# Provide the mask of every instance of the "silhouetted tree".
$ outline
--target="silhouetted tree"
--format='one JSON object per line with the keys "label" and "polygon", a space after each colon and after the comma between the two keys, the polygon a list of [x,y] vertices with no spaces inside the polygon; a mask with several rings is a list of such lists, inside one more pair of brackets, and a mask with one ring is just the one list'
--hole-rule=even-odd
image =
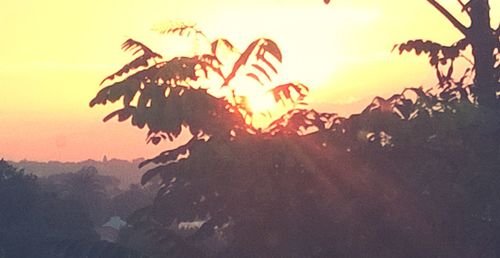
{"label": "silhouetted tree", "polygon": [[105,176],[99,175],[97,169],[91,166],[89,167],[84,167],[76,172],[65,173],[52,175],[45,179],[43,185],[46,190],[57,195],[62,199],[76,202],[83,206],[89,213],[95,226],[99,226],[105,222],[112,214],[111,208],[109,205],[111,197],[118,192],[117,188],[119,183],[117,179],[110,176]]}
{"label": "silhouetted tree", "polygon": [[[149,125],[148,139],[154,143],[177,137],[183,125],[188,127],[194,137],[185,145],[166,151],[142,164],[154,163],[160,165],[148,171],[142,177],[142,184],[159,177],[162,183],[152,205],[138,210],[127,220],[131,225],[123,243],[142,243],[135,247],[156,256],[167,255],[185,257],[188,250],[197,249],[199,255],[222,257],[475,257],[498,255],[497,245],[500,241],[497,224],[500,220],[499,185],[500,156],[493,154],[499,152],[500,114],[492,96],[492,77],[498,82],[497,66],[487,74],[489,79],[479,78],[479,71],[492,63],[478,64],[477,60],[485,57],[475,50],[475,76],[468,70],[456,79],[453,63],[470,43],[473,48],[483,47],[476,35],[467,34],[466,38],[449,47],[432,42],[419,40],[397,45],[400,52],[413,50],[429,55],[430,64],[436,68],[439,85],[434,89],[409,88],[386,99],[378,97],[359,114],[346,118],[293,106],[290,111],[262,130],[253,128],[245,118],[253,115],[242,97],[229,85],[253,55],[268,66],[252,66],[255,72],[246,76],[260,82],[274,70],[266,55],[281,60],[281,54],[270,40],[260,40],[253,42],[225,74],[220,67],[216,49],[222,46],[233,48],[226,40],[213,41],[210,54],[175,58],[166,62],[151,61],[160,56],[136,41],[127,41],[123,47],[140,49],[144,54],[108,79],[127,73],[132,67],[140,70],[101,90],[91,102],[91,106],[116,101],[123,97],[125,107],[113,113],[104,120],[116,115],[121,122],[132,117],[132,124],[141,127]],[[229,94],[216,97],[203,88],[191,86],[188,82],[202,81],[196,71],[202,74],[215,73],[222,78],[221,89],[229,88]],[[277,100],[303,99],[307,88],[298,84],[288,84],[271,89]],[[467,7],[473,21],[483,16],[486,5],[471,3],[472,7]],[[193,232],[183,235],[175,230],[183,223],[198,223]],[[429,1],[452,21],[450,14],[434,1]],[[185,26],[170,30],[181,34],[194,28]],[[485,28],[476,24],[470,30],[479,31]],[[137,93],[139,100],[135,106],[130,105]],[[220,244],[217,248],[209,248],[214,241]],[[494,52],[485,51],[491,56],[498,55]]]}
{"label": "silhouetted tree", "polygon": [[[229,41],[222,39],[215,40],[209,45],[210,52],[189,57],[177,57],[166,61],[162,61],[162,56],[154,52],[140,42],[130,39],[122,45],[124,50],[133,50],[142,54],[117,72],[107,77],[103,82],[125,75],[125,78],[102,89],[90,103],[90,106],[123,100],[123,108],[109,114],[103,121],[106,121],[117,115],[120,122],[130,118],[133,125],[142,128],[148,126],[148,142],[158,143],[163,139],[173,140],[179,135],[183,127],[188,127],[193,136],[205,135],[229,138],[237,134],[257,131],[245,122],[246,117],[251,119],[253,113],[246,101],[246,96],[239,94],[236,90],[237,85],[233,85],[233,79],[244,77],[255,81],[257,86],[272,79],[272,74],[278,71],[273,63],[281,61],[282,57],[278,46],[270,39],[258,39],[253,42],[240,54]],[[269,91],[277,102],[287,100],[293,103],[300,103],[309,89],[304,85],[291,83],[272,87]],[[200,31],[191,26],[182,26],[167,30],[167,33],[195,33],[203,35]],[[224,58],[219,55],[222,50],[230,51],[240,57],[233,63],[224,63]],[[220,84],[215,86],[204,85],[209,76],[215,76]],[[137,102],[132,101],[137,97]]]}
{"label": "silhouetted tree", "polygon": [[[183,154],[199,145],[203,145],[207,138],[212,142],[230,141],[248,134],[262,134],[259,130],[252,127],[246,120],[254,115],[246,102],[245,96],[238,95],[237,85],[233,85],[233,80],[241,76],[249,78],[260,84],[265,80],[271,81],[271,74],[278,72],[272,62],[281,61],[281,52],[273,40],[261,39],[252,42],[248,48],[242,52],[234,63],[226,64],[218,52],[222,48],[237,53],[235,48],[226,39],[218,39],[210,44],[210,53],[188,57],[179,57],[166,61],[157,61],[162,57],[137,41],[129,40],[124,43],[124,49],[133,49],[143,54],[104,81],[109,80],[127,73],[132,69],[140,70],[129,75],[123,80],[101,90],[89,105],[104,104],[108,101],[113,102],[123,98],[124,108],[112,113],[104,119],[106,121],[116,115],[121,122],[131,117],[132,124],[141,128],[148,124],[148,140],[156,144],[163,139],[173,139],[179,135],[183,126],[188,127],[194,138],[185,145],[173,151],[167,151],[152,159],[144,162],[141,166],[148,163],[166,163],[178,160]],[[270,88],[269,92],[276,102],[291,102],[292,106],[301,102],[308,90],[305,85],[289,83]],[[211,74],[221,78],[221,85],[214,88],[194,84],[201,77],[206,77]],[[221,226],[228,220],[221,217],[209,222],[198,232],[213,231],[214,227]],[[196,217],[177,217],[173,214],[160,220],[163,227],[168,227],[174,218],[179,223]],[[191,32],[201,34],[201,32],[190,26],[182,26],[167,31],[171,33],[182,33]],[[142,182],[147,183],[162,167],[149,171],[144,176]],[[169,183],[163,178],[161,191],[165,191]],[[219,97],[211,95],[218,90],[226,93]],[[199,219],[205,219],[207,211],[201,211]],[[155,201],[154,207],[166,206]],[[138,94],[138,102],[134,105],[132,101]],[[192,235],[193,239],[201,237]],[[278,131],[274,130],[269,135]]]}
{"label": "silhouetted tree", "polygon": [[[433,42],[419,40],[401,44],[399,48],[400,52],[415,50],[417,54],[424,52],[430,56],[431,65],[435,66],[438,71],[438,78],[450,78],[453,72],[453,63],[455,59],[462,56],[467,46],[471,45],[473,59],[474,83],[472,86],[472,91],[477,99],[478,103],[486,107],[495,108],[498,104],[498,99],[497,94],[500,90],[500,26],[496,29],[491,27],[490,22],[490,6],[488,0],[470,0],[466,5],[460,0],[457,2],[461,4],[463,12],[467,13],[470,19],[471,24],[468,28],[464,25],[444,7],[435,0],[428,0],[436,9],[452,23],[465,37],[449,48]],[[440,74],[439,65],[450,65],[446,75]]]}

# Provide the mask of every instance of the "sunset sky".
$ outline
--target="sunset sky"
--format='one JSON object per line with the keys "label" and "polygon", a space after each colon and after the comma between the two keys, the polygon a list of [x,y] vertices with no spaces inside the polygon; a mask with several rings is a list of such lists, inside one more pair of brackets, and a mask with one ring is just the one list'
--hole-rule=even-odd
{"label": "sunset sky", "polygon": [[[114,121],[103,123],[102,119],[114,106],[89,108],[88,103],[100,88],[99,83],[106,76],[114,72],[132,57],[120,50],[121,43],[129,38],[140,40],[160,52],[173,54],[152,30],[154,26],[173,21],[195,23],[210,38],[226,37],[240,49],[244,49],[252,40],[261,37],[273,39],[282,49],[284,60],[280,70],[283,77],[306,84],[311,88],[310,105],[322,111],[339,112],[345,115],[360,111],[375,95],[388,96],[410,86],[431,85],[435,83],[433,70],[428,66],[426,58],[408,54],[401,56],[391,52],[393,45],[411,39],[423,38],[447,44],[455,42],[461,36],[426,0],[332,0],[328,6],[321,0],[259,0],[245,1],[231,0],[176,0],[108,1],[21,0],[2,3],[0,11],[0,86],[1,92],[0,120],[0,158],[11,160],[26,159],[44,161],[52,160],[75,161],[89,159],[113,158],[130,159],[153,156],[170,145],[154,146],[145,144],[146,131],[133,128],[129,122],[121,123]],[[468,25],[468,20],[461,14],[455,0],[442,0],[443,5],[448,7]],[[500,18],[500,1],[490,1],[492,6],[493,23],[498,25]]]}

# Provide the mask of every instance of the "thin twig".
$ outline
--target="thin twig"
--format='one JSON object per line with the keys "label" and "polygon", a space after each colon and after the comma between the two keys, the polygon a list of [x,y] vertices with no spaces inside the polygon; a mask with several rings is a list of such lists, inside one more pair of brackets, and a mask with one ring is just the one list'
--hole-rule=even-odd
{"label": "thin twig", "polygon": [[457,2],[461,5],[462,9],[462,12],[464,12],[464,11],[468,13],[470,13],[469,10],[468,4],[465,4],[461,1],[463,0],[457,0]]}
{"label": "thin twig", "polygon": [[468,33],[469,29],[465,26],[457,19],[446,9],[440,4],[435,0],[426,0],[432,5],[451,22],[454,26],[455,27],[466,36],[468,35]]}
{"label": "thin twig", "polygon": [[464,58],[466,61],[472,65],[474,65],[474,63],[471,59],[466,56],[462,54],[461,53],[460,57]]}

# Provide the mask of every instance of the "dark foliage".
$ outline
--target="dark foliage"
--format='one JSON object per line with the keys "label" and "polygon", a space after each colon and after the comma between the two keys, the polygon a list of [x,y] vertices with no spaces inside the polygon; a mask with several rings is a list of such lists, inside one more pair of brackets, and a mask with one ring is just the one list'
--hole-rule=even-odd
{"label": "dark foliage", "polygon": [[52,194],[43,191],[42,192],[35,176],[24,174],[23,170],[18,170],[2,160],[0,165],[0,248],[7,257],[52,257],[48,255],[43,256],[41,243],[49,238],[62,239],[80,239],[91,240],[97,237],[93,229],[93,225],[84,209],[76,203],[59,199]]}
{"label": "dark foliage", "polygon": [[[179,136],[183,127],[188,127],[193,136],[207,135],[226,138],[232,135],[251,133],[256,130],[244,122],[247,116],[252,116],[252,112],[245,102],[245,96],[238,95],[232,82],[235,78],[241,76],[250,78],[262,85],[264,80],[272,81],[272,74],[278,73],[274,63],[283,61],[281,52],[276,43],[268,39],[258,39],[251,43],[244,52],[240,53],[226,39],[219,39],[211,42],[211,52],[205,54],[188,57],[178,57],[165,61],[159,61],[148,65],[136,64],[137,59],[126,65],[127,69],[122,69],[106,78],[111,79],[129,72],[126,78],[103,88],[90,103],[90,106],[123,100],[123,108],[117,110],[105,117],[104,122],[116,116],[120,122],[130,119],[133,125],[141,128],[148,127],[148,141],[157,144],[162,140],[172,140]],[[305,85],[289,83],[284,85],[272,87],[272,93],[276,101],[290,100],[294,103],[300,103],[309,89]],[[207,78],[214,75],[221,79],[222,83],[218,89],[196,84],[200,76]],[[239,58],[232,64],[227,64],[222,61],[218,50],[223,47],[238,54]],[[151,50],[135,40],[129,40],[125,44],[134,46],[149,54],[141,56],[149,60],[152,55]],[[194,28],[183,26],[165,31],[169,33],[181,33]],[[217,97],[207,92],[208,90],[226,92],[222,97]],[[232,68],[226,75],[222,70],[223,66]]]}
{"label": "dark foliage", "polygon": [[111,198],[108,208],[110,211],[108,215],[118,216],[122,218],[128,218],[135,211],[150,205],[152,202],[159,188],[158,182],[150,182],[143,186],[136,184],[131,185],[127,190],[122,192]]}
{"label": "dark foliage", "polygon": [[[134,250],[115,243],[100,241],[98,236],[94,230],[96,226],[100,226],[101,222],[91,220],[91,214],[105,214],[109,216],[113,209],[114,215],[118,211],[125,212],[124,217],[148,203],[148,197],[140,199],[141,204],[131,203],[131,199],[137,199],[140,194],[147,196],[143,190],[133,188],[133,198],[124,193],[112,199],[123,202],[122,206],[118,203],[112,207],[105,207],[101,204],[111,205],[108,201],[111,197],[104,186],[115,186],[119,183],[111,177],[98,175],[94,167],[85,167],[76,173],[58,174],[45,179],[40,183],[38,178],[14,167],[2,160],[0,160],[0,257],[13,258],[19,257],[64,258],[86,257],[90,258],[105,257],[123,257],[138,258],[146,256]],[[128,209],[123,207],[123,205],[134,207]]]}
{"label": "dark foliage", "polygon": [[[219,257],[494,257],[500,255],[499,243],[500,199],[498,188],[500,165],[500,110],[497,103],[499,50],[498,30],[487,29],[486,45],[479,36],[486,29],[477,24],[485,15],[488,1],[477,0],[464,7],[474,24],[468,29],[459,24],[436,1],[429,1],[466,35],[451,47],[424,40],[411,41],[397,46],[400,52],[413,50],[418,54],[425,53],[436,70],[439,85],[431,90],[409,88],[386,99],[377,96],[362,113],[346,118],[306,109],[293,109],[264,129],[251,128],[244,116],[252,116],[251,111],[234,93],[219,98],[209,94],[207,88],[190,86],[189,82],[198,80],[197,69],[206,75],[211,71],[223,78],[221,88],[228,87],[244,66],[254,69],[244,75],[260,83],[271,78],[276,69],[268,57],[281,61],[281,53],[274,42],[264,39],[254,41],[240,56],[226,76],[219,68],[218,46],[235,49],[226,39],[212,42],[212,53],[193,57],[181,57],[149,66],[100,91],[90,106],[124,99],[124,107],[105,119],[115,116],[122,122],[130,117],[134,126],[149,128],[148,139],[154,143],[179,136],[183,126],[189,127],[193,137],[187,144],[146,161],[160,165],[143,174],[142,184],[154,179],[161,179],[161,186],[152,205],[136,211],[129,219],[129,233],[122,239],[126,244],[143,242],[134,247],[156,257],[212,256]],[[286,84],[272,89],[276,101],[291,99],[299,104],[307,92],[307,87],[299,84]],[[454,61],[461,56],[469,44],[472,48],[472,67],[457,77],[454,70]],[[179,231],[183,223],[199,223],[189,232]],[[131,102],[137,92],[140,98],[134,107]],[[169,31],[183,33],[187,28]]]}
{"label": "dark foliage", "polygon": [[118,186],[119,182],[115,177],[99,175],[95,167],[82,167],[79,171],[52,175],[42,180],[42,185],[44,190],[58,196],[58,198],[79,204],[88,212],[93,223],[96,226],[102,225],[112,215],[108,208],[111,202],[111,197],[119,192]]}
{"label": "dark foliage", "polygon": [[[436,68],[437,75],[441,87],[445,86],[443,81],[450,81],[454,71],[454,61],[459,57],[466,58],[464,52],[469,45],[474,59],[468,61],[472,63],[472,69],[465,72],[474,72],[473,80],[474,82],[471,86],[471,90],[479,105],[489,108],[495,109],[499,105],[498,96],[500,89],[500,28],[492,28],[490,24],[490,6],[488,0],[476,0],[470,1],[464,5],[461,0],[457,1],[462,5],[462,12],[465,12],[470,18],[471,25],[467,27],[463,24],[435,0],[428,0],[440,13],[450,21],[452,25],[464,35],[464,37],[451,46],[444,46],[435,42],[420,40],[413,40],[406,43],[394,46],[401,52],[414,50],[418,56],[422,53],[428,54],[430,64]],[[444,73],[440,70],[440,66],[448,66],[448,71]]]}

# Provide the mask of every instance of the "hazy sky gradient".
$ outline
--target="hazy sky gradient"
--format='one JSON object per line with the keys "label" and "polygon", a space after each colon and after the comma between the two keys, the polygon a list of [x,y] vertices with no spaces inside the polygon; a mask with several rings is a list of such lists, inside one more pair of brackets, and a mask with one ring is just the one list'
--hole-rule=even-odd
{"label": "hazy sky gradient", "polygon": [[[121,52],[120,44],[130,37],[143,41],[158,51],[173,54],[164,42],[153,36],[152,27],[170,21],[194,22],[211,38],[225,37],[242,50],[257,37],[267,37],[276,41],[282,49],[285,60],[281,68],[283,77],[308,84],[312,90],[310,100],[312,107],[346,114],[359,111],[375,95],[387,96],[409,86],[429,85],[434,82],[434,74],[424,57],[417,58],[409,54],[401,56],[390,52],[393,45],[410,39],[423,38],[450,44],[459,39],[460,35],[445,19],[424,0],[335,0],[325,6],[322,0],[292,0],[285,1],[255,0],[251,1],[217,0],[193,1],[152,0],[132,1],[128,0],[106,1],[21,0],[3,3],[0,12],[0,80],[1,98],[0,157],[12,160],[28,159],[35,160],[69,160],[100,159],[104,154],[111,158],[133,159],[139,157],[151,157],[168,146],[145,145],[145,132],[131,127],[129,123],[102,123],[102,119],[113,107],[88,108],[88,102],[100,88],[99,83],[104,77],[115,71],[131,58],[129,54]],[[494,24],[498,24],[500,16],[500,1],[491,1]],[[454,0],[442,0],[443,4],[459,15],[459,10]],[[462,15],[462,19],[467,25],[467,19]]]}

